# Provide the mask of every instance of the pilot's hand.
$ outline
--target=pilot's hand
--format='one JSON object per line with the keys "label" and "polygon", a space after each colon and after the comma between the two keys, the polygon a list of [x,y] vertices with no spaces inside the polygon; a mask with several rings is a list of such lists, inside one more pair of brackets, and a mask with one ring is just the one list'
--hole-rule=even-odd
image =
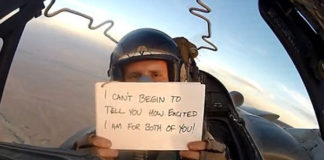
{"label": "pilot's hand", "polygon": [[89,143],[93,146],[91,152],[103,160],[111,160],[118,157],[119,153],[119,150],[111,149],[112,144],[110,140],[108,139],[97,136],[90,136],[89,139]]}
{"label": "pilot's hand", "polygon": [[219,142],[214,140],[205,141],[197,141],[188,143],[188,148],[189,150],[184,151],[180,151],[180,153],[179,153],[182,158],[193,160],[228,160],[228,158],[226,152],[226,148],[225,144]]}
{"label": "pilot's hand", "polygon": [[194,141],[196,142],[192,142],[188,143],[188,149],[190,150],[180,151],[180,153],[179,153],[182,158],[184,158],[192,160],[199,160],[200,158],[200,151],[202,151],[206,150],[207,143],[204,141]]}

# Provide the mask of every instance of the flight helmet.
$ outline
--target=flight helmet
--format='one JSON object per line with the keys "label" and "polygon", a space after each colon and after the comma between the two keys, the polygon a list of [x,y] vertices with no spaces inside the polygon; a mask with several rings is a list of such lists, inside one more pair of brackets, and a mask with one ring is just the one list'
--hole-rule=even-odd
{"label": "flight helmet", "polygon": [[123,67],[127,64],[137,61],[146,60],[163,60],[167,62],[168,71],[169,77],[169,81],[179,81],[179,76],[181,61],[181,54],[176,43],[171,37],[164,33],[158,30],[149,28],[145,28],[141,29],[138,29],[131,32],[126,35],[120,40],[115,48],[112,53],[110,59],[110,66],[108,70],[108,74],[111,78],[111,80],[118,81],[123,81]]}

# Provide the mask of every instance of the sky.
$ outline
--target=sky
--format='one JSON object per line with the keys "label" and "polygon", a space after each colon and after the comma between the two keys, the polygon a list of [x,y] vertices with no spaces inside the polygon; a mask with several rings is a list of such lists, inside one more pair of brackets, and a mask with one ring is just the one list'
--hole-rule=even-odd
{"label": "sky", "polygon": [[[269,111],[280,115],[281,120],[295,127],[302,128],[318,128],[314,112],[306,90],[297,71],[285,50],[271,30],[263,20],[258,10],[258,4],[256,0],[237,1],[227,0],[204,0],[203,2],[211,8],[211,12],[202,14],[211,21],[211,30],[212,36],[209,40],[217,46],[218,50],[217,52],[201,49],[197,61],[200,68],[210,73],[223,82],[229,91],[236,90],[242,92],[245,98],[245,105],[251,106]],[[153,1],[131,0],[126,1],[116,0],[84,0],[80,1],[74,0],[57,0],[50,12],[64,7],[79,11],[94,17],[94,26],[106,20],[114,20],[114,26],[108,32],[111,36],[118,40],[127,33],[138,28],[154,28],[165,32],[172,37],[185,37],[198,46],[209,46],[201,38],[202,35],[207,34],[207,26],[205,21],[189,13],[188,8],[193,7],[201,7],[193,0],[176,0]],[[94,31],[87,30],[88,20],[68,13],[62,13],[52,18],[41,17],[36,22],[48,25],[53,25],[69,33],[73,33],[73,36],[78,36],[89,39],[93,42],[113,48],[116,44],[103,36],[104,27]]]}

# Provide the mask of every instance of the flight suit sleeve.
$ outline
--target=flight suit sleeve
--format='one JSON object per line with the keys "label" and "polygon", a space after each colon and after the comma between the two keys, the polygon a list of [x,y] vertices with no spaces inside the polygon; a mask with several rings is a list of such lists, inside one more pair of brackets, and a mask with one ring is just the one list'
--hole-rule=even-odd
{"label": "flight suit sleeve", "polygon": [[229,152],[228,149],[225,144],[214,139],[214,138],[208,130],[207,127],[206,123],[204,121],[203,130],[203,140],[207,142],[206,149],[206,150],[200,152],[200,160],[230,160],[229,156]]}
{"label": "flight suit sleeve", "polygon": [[230,159],[227,154],[228,152],[226,145],[223,143],[216,141],[208,131],[205,131],[203,140],[207,142],[206,150],[200,152],[200,160],[228,160]]}

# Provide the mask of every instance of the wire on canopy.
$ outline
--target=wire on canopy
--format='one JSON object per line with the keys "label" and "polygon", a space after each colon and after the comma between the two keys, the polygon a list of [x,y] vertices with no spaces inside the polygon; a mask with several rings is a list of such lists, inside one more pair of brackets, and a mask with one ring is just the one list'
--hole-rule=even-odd
{"label": "wire on canopy", "polygon": [[206,49],[214,51],[217,51],[217,47],[211,42],[207,40],[207,38],[211,38],[211,24],[209,20],[210,19],[208,19],[200,14],[198,14],[198,12],[209,13],[211,12],[211,10],[207,5],[203,3],[199,0],[196,0],[196,1],[199,5],[203,7],[204,8],[197,8],[193,7],[189,8],[189,12],[194,15],[198,17],[199,17],[207,22],[208,31],[207,35],[203,35],[202,38],[205,42],[209,44],[211,47],[201,46],[197,49],[199,50],[202,49]]}
{"label": "wire on canopy", "polygon": [[50,4],[46,7],[44,14],[47,17],[51,17],[56,16],[56,15],[61,13],[62,12],[67,12],[80,16],[89,20],[88,28],[92,30],[93,30],[97,29],[106,24],[109,24],[109,26],[105,29],[104,34],[107,37],[112,41],[117,44],[118,42],[117,40],[112,37],[112,36],[107,33],[113,26],[114,25],[114,21],[110,20],[105,21],[101,23],[96,26],[93,26],[93,18],[90,16],[80,12],[73,10],[69,8],[63,8],[56,11],[52,13],[49,13],[49,11],[52,7],[55,2],[55,0],[51,0]]}
{"label": "wire on canopy", "polygon": [[[112,41],[117,44],[119,42],[107,33],[113,27],[114,23],[114,21],[110,20],[105,21],[101,23],[96,26],[93,26],[93,18],[90,16],[86,14],[73,10],[69,8],[63,8],[53,12],[54,13],[49,13],[49,11],[52,7],[54,4],[56,0],[51,0],[50,4],[46,7],[44,14],[47,17],[52,17],[57,15],[61,13],[62,12],[67,12],[80,16],[89,20],[88,28],[92,30],[93,30],[97,29],[106,24],[110,24],[109,25],[106,29],[105,28],[104,35]],[[204,8],[194,8],[196,7],[189,8],[190,13],[198,17],[199,17],[207,22],[208,31],[207,35],[203,35],[202,38],[205,42],[209,44],[211,47],[201,46],[197,49],[199,50],[202,49],[206,49],[214,51],[217,51],[217,47],[211,42],[207,40],[207,38],[211,38],[211,25],[209,20],[205,17],[198,13],[198,12],[209,13],[211,12],[211,10],[207,5],[203,3],[199,0],[196,0],[196,1],[199,5],[203,7]]]}

